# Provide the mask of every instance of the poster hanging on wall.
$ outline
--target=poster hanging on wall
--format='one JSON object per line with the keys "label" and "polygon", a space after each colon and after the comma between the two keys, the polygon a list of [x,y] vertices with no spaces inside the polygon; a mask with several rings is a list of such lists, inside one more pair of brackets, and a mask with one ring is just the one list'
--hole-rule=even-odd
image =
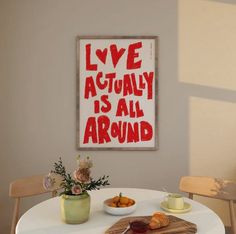
{"label": "poster hanging on wall", "polygon": [[157,120],[157,37],[149,36],[128,37],[124,36],[122,37],[77,37],[77,138],[77,145],[80,150],[156,150],[158,145]]}

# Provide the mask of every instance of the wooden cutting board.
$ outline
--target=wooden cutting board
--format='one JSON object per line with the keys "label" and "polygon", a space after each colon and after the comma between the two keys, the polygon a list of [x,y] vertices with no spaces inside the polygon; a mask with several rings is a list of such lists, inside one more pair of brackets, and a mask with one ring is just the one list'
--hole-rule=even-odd
{"label": "wooden cutting board", "polygon": [[[197,225],[187,221],[171,215],[168,215],[168,216],[170,220],[170,224],[166,227],[154,230],[149,230],[145,233],[148,234],[176,234],[180,233],[185,234],[193,234],[197,232]],[[129,217],[123,218],[118,221],[105,232],[105,234],[120,234],[126,229],[129,224],[129,222],[138,219],[145,219],[149,221],[150,221],[151,217],[152,216],[132,216],[134,217]],[[129,230],[125,233],[128,234],[132,234],[133,232]]]}

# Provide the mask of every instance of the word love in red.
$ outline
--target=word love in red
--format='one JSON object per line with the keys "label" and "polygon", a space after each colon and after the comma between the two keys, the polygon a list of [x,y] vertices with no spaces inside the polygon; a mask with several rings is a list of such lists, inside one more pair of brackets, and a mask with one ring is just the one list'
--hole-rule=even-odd
{"label": "word love in red", "polygon": [[[114,69],[117,65],[121,58],[124,54],[126,50],[125,48],[117,48],[117,45],[113,44],[112,43],[109,47],[109,52],[108,48],[101,49],[97,49],[95,52],[97,58],[104,64],[106,64],[107,60],[108,52],[110,53],[111,58]],[[142,48],[142,42],[136,42],[138,43],[133,43],[128,46],[127,54],[126,59],[126,67],[128,70],[137,69],[141,68],[142,60],[138,60],[139,54],[137,51],[138,49]],[[98,64],[91,61],[91,50],[91,44],[86,44],[86,70],[89,71],[97,71],[98,69]]]}

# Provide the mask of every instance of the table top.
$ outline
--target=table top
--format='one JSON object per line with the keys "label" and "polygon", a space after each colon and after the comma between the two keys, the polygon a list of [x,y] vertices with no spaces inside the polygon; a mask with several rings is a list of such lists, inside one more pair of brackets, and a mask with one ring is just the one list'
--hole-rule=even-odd
{"label": "table top", "polygon": [[[148,216],[157,211],[165,212],[160,208],[160,203],[167,194],[164,192],[144,189],[126,188],[107,188],[96,191],[89,192],[91,197],[91,203],[90,218],[86,223],[74,225],[63,223],[60,216],[60,198],[58,197],[52,198],[38,204],[26,212],[20,219],[15,230],[17,234],[32,234],[30,233],[39,234],[73,234],[77,233],[84,234],[104,234],[106,230],[121,218],[126,217],[126,216],[113,216],[104,212],[103,207],[103,201],[116,195],[122,192],[123,195],[133,198],[137,203],[137,208],[135,212],[127,216]],[[192,209],[190,212],[181,214],[170,214],[196,224],[198,229],[198,234],[221,234],[225,233],[224,225],[219,217],[210,209],[196,201],[185,198],[186,202],[192,205]]]}

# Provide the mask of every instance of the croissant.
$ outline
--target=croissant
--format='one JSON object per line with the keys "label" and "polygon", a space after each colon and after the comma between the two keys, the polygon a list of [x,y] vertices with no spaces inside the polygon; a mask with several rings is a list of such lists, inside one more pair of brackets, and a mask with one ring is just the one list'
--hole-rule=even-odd
{"label": "croissant", "polygon": [[156,229],[167,226],[169,224],[169,220],[168,215],[167,217],[164,213],[158,212],[157,212],[153,214],[150,221],[149,226],[150,229]]}

